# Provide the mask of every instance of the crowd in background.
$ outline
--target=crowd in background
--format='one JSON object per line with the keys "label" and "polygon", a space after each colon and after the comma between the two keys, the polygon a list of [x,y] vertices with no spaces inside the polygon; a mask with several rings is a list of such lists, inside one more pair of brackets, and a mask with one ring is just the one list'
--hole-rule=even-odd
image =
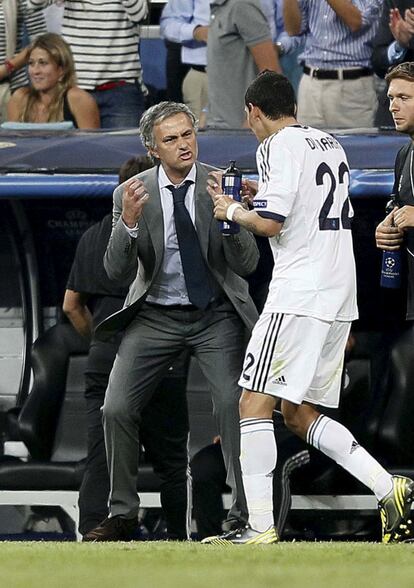
{"label": "crowd in background", "polygon": [[[409,0],[320,0],[212,0],[169,0],[164,6],[160,20],[160,31],[167,48],[166,71],[167,89],[159,97],[186,102],[200,121],[200,127],[237,128],[245,126],[243,99],[245,90],[258,72],[264,69],[285,73],[297,91],[299,122],[319,128],[369,128],[375,125],[392,126],[383,79],[389,67],[411,59],[414,30],[414,11]],[[143,111],[155,97],[148,95],[139,53],[141,27],[147,25],[152,4],[144,0],[3,0],[0,5],[0,121],[35,123],[71,121],[76,128],[136,127]],[[60,33],[63,38],[62,44],[54,37],[46,37],[46,56],[42,63],[31,58],[35,39],[47,33]],[[44,74],[45,60],[51,62],[55,69],[63,68],[66,73]],[[54,53],[48,45],[61,45]],[[8,109],[11,94],[16,94]],[[66,55],[62,64],[62,50]]]}

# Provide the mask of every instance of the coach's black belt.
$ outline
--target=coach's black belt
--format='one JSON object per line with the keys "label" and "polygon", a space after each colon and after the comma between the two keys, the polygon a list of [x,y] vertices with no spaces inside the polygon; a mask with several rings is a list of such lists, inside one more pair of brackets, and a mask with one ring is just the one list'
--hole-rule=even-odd
{"label": "coach's black belt", "polygon": [[334,70],[325,70],[304,66],[302,71],[307,75],[309,75],[314,78],[322,80],[354,80],[363,77],[367,77],[373,75],[372,69],[366,68],[342,69]]}
{"label": "coach's black belt", "polygon": [[196,71],[205,73],[206,71],[206,66],[202,65],[191,64],[191,68]]}
{"label": "coach's black belt", "polygon": [[190,304],[186,305],[174,304],[171,305],[154,303],[146,301],[148,302],[145,303],[149,305],[152,307],[157,308],[161,310],[168,311],[177,311],[177,310],[189,312],[187,311],[201,311],[199,310],[201,309],[194,305]]}

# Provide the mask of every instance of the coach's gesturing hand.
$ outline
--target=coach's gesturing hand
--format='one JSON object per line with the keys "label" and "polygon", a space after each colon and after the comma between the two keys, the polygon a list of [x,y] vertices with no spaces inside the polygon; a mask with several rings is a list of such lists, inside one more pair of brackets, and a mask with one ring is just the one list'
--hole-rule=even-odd
{"label": "coach's gesturing hand", "polygon": [[141,216],[143,207],[149,198],[149,195],[142,181],[138,179],[131,179],[130,181],[126,182],[123,194],[122,205],[122,219],[126,226],[132,228],[136,226],[137,222]]}

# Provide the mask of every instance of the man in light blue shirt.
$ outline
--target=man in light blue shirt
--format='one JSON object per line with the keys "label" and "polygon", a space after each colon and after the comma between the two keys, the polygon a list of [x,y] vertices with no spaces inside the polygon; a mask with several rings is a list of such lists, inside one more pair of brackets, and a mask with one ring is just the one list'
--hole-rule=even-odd
{"label": "man in light blue shirt", "polygon": [[169,0],[163,10],[160,21],[161,36],[165,39],[182,45],[181,54],[181,63],[189,65],[190,69],[184,79],[182,88],[184,101],[190,108],[200,122],[202,128],[205,123],[205,113],[208,103],[208,88],[206,68],[207,62],[207,41],[210,12],[209,0]]}
{"label": "man in light blue shirt", "polygon": [[309,0],[284,0],[284,19],[287,32],[291,35],[305,35],[305,47],[300,57],[303,64],[304,75],[301,80],[298,95],[298,120],[302,123],[318,128],[341,128],[372,127],[377,103],[371,64],[372,42],[378,26],[383,0],[320,0],[316,2]]}

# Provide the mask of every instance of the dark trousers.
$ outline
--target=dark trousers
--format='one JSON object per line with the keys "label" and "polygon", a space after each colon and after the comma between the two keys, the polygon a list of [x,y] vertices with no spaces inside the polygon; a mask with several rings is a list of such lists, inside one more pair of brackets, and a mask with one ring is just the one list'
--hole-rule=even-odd
{"label": "dark trousers", "polygon": [[224,302],[219,306],[202,311],[157,307],[146,303],[125,331],[111,373],[103,407],[105,437],[111,481],[110,502],[111,515],[132,518],[137,514],[139,507],[136,491],[138,477],[137,464],[137,450],[143,411],[148,406],[157,385],[176,358],[186,351],[195,356],[210,388],[218,433],[221,437],[223,454],[227,472],[227,481],[233,492],[233,504],[229,512],[229,519],[246,520],[247,511],[242,483],[239,458],[240,452],[240,437],[238,407],[241,390],[238,384],[244,352],[244,325],[229,302]]}
{"label": "dark trousers", "polygon": [[[187,446],[189,425],[185,389],[188,361],[184,355],[174,365],[166,377],[159,385],[151,402],[143,412],[141,431],[141,442],[145,449],[145,457],[153,466],[155,473],[160,477],[160,487],[161,501],[169,537],[174,539],[187,539],[188,495],[188,463]],[[80,521],[78,528],[83,535],[98,525],[108,514],[108,500],[110,487],[102,421],[102,408],[110,371],[118,346],[117,341],[105,343],[97,342],[91,346],[86,376],[86,396],[88,429],[88,454],[85,472],[79,495]]]}

